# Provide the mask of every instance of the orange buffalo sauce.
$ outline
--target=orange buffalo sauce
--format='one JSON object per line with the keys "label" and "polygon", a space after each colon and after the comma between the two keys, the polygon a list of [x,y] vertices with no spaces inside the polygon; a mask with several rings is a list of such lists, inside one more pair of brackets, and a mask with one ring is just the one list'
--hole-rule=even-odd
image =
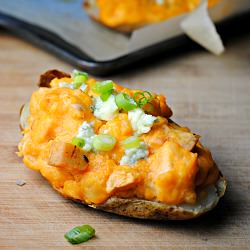
{"label": "orange buffalo sauce", "polygon": [[[97,0],[97,4],[99,12],[99,18],[101,22],[108,26],[112,28],[118,28],[121,26],[128,26],[139,27],[147,24],[159,22],[185,13],[191,11],[199,5],[201,1],[199,0],[164,0],[166,1],[158,0],[128,0],[124,1],[116,0]],[[216,4],[220,0],[208,0],[209,8]]]}
{"label": "orange buffalo sauce", "polygon": [[[119,112],[112,120],[104,121],[96,118],[93,113],[93,97],[97,95],[91,91],[91,87],[96,81],[92,79],[88,79],[86,93],[78,89],[59,87],[59,82],[72,83],[72,78],[55,79],[51,83],[51,88],[41,88],[32,95],[30,102],[30,115],[28,119],[29,126],[23,130],[24,136],[19,145],[19,155],[23,157],[24,162],[29,168],[39,171],[62,195],[91,204],[100,204],[106,201],[109,197],[114,196],[130,198],[135,197],[148,200],[152,200],[170,204],[195,203],[199,188],[215,183],[219,177],[219,173],[209,151],[203,148],[199,142],[199,136],[193,134],[186,128],[180,127],[168,119],[172,113],[163,96],[152,94],[153,98],[152,102],[154,106],[153,112],[157,119],[149,132],[140,135],[140,139],[148,146],[148,156],[143,159],[138,160],[132,166],[119,164],[125,150],[121,141],[134,134],[127,112]],[[56,141],[61,142],[71,143],[79,128],[84,121],[90,122],[93,126],[95,134],[107,133],[115,137],[117,141],[115,146],[111,151],[105,152],[86,151],[86,156],[88,160],[87,167],[82,169],[48,165],[48,161],[52,143]],[[133,94],[135,90],[130,90],[114,84],[115,91]]]}

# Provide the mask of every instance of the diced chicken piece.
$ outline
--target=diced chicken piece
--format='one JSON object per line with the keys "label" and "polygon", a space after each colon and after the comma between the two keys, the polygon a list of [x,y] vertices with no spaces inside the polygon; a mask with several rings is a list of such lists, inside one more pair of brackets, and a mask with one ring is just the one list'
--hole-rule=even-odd
{"label": "diced chicken piece", "polygon": [[185,149],[189,151],[190,151],[194,148],[197,143],[199,139],[199,136],[189,132],[179,129],[173,128],[170,124],[166,124],[166,125],[160,127],[153,127],[149,133],[143,135],[142,137],[147,145],[152,149],[150,150],[155,150],[161,146],[164,142],[169,141],[175,142]]}
{"label": "diced chicken piece", "polygon": [[50,154],[48,162],[48,164],[53,166],[71,169],[76,169],[83,170],[87,167],[88,163],[88,159],[84,151],[80,148],[72,144],[58,141],[54,141],[51,145]]}
{"label": "diced chicken piece", "polygon": [[177,143],[181,146],[189,151],[191,151],[197,143],[199,139],[199,136],[192,133],[179,130],[168,127],[168,131],[167,134],[168,140],[173,141]]}
{"label": "diced chicken piece", "polygon": [[136,182],[135,178],[131,172],[127,172],[123,170],[116,170],[118,171],[114,171],[110,176],[106,184],[106,189],[107,193],[110,193],[116,189],[118,189],[130,186],[132,184]]}
{"label": "diced chicken piece", "polygon": [[190,203],[194,203],[196,201],[196,197],[194,189],[194,181],[198,169],[197,164],[197,154],[188,151],[176,143],[170,141],[166,141],[158,151],[149,158],[152,175],[154,180],[155,190],[157,200],[170,204],[176,204],[181,203],[184,199]]}

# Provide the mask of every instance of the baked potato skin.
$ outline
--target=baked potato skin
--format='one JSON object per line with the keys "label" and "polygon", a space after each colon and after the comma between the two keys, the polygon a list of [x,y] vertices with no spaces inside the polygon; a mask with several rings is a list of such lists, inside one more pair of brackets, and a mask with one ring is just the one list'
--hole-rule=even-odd
{"label": "baked potato skin", "polygon": [[220,198],[224,195],[226,188],[226,181],[222,176],[216,184],[217,196],[214,200],[209,207],[201,207],[200,209],[191,211],[192,210],[186,210],[179,206],[173,206],[165,204],[158,202],[136,199],[125,199],[114,197],[111,198],[102,205],[100,206],[91,206],[91,207],[113,213],[125,216],[143,219],[166,220],[183,220],[192,219],[200,216],[212,209],[216,206]]}
{"label": "baked potato skin", "polygon": [[54,69],[53,70],[49,70],[42,74],[40,77],[38,84],[39,87],[50,87],[50,82],[55,78],[62,79],[60,78],[69,77],[71,76],[67,73]]}
{"label": "baked potato skin", "polygon": [[58,192],[62,194],[66,198],[72,200],[78,203],[83,204],[95,209],[128,217],[141,219],[162,220],[187,220],[196,218],[201,216],[207,212],[213,209],[218,203],[220,199],[224,196],[227,185],[227,181],[222,175],[215,185],[216,191],[216,195],[211,203],[207,206],[202,206],[200,207],[197,203],[197,208],[192,210],[190,209],[186,209],[181,206],[169,205],[163,203],[134,198],[134,199],[121,198],[117,197],[113,197],[109,198],[106,202],[100,205],[91,205],[79,200],[72,199],[71,197],[66,197],[60,190],[55,188]]}
{"label": "baked potato skin", "polygon": [[[216,206],[220,199],[224,194],[227,186],[227,182],[225,178],[220,174],[219,178],[215,185],[211,185],[215,188],[215,192],[212,196],[212,198],[208,201],[208,205],[206,202],[202,204],[198,202],[197,204],[187,207],[180,205],[169,205],[164,203],[153,201],[146,200],[135,198],[122,198],[114,196],[110,198],[103,203],[99,205],[91,204],[87,204],[81,200],[77,200],[71,197],[66,196],[60,189],[53,186],[53,188],[59,192],[64,197],[98,210],[100,210],[124,216],[143,219],[164,220],[185,220],[194,218],[198,217],[211,210]],[[61,72],[58,75],[58,71],[47,71],[47,72],[41,76],[39,86],[41,86],[41,82],[44,83],[53,76],[55,72],[57,76],[54,77],[60,77],[69,76],[67,73]],[[24,120],[22,116],[27,119],[28,117],[28,109],[21,108],[20,113],[20,121]],[[169,119],[169,122],[176,126],[180,126],[175,123]],[[24,130],[26,128],[20,123],[21,130]],[[43,87],[49,87],[46,83]],[[25,121],[22,122],[25,124]]]}

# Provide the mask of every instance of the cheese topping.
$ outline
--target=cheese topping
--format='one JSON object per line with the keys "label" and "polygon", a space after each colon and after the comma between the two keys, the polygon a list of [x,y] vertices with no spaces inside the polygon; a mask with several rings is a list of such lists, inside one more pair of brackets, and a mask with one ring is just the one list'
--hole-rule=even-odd
{"label": "cheese topping", "polygon": [[94,115],[98,118],[105,121],[111,120],[113,118],[118,114],[118,108],[115,102],[115,98],[112,94],[108,99],[107,101],[102,101],[100,97],[95,98]]}
{"label": "cheese topping", "polygon": [[95,136],[94,129],[93,131],[92,125],[85,121],[83,123],[78,130],[78,132],[76,136],[77,138],[81,138],[84,139],[85,143],[85,145],[81,148],[86,151],[91,151],[92,147],[92,143]]}
{"label": "cheese topping", "polygon": [[140,146],[135,148],[126,149],[125,151],[125,155],[121,158],[120,163],[120,165],[134,165],[138,160],[143,159],[147,156],[149,152],[148,152],[146,144],[143,142],[141,142]]}
{"label": "cheese topping", "polygon": [[60,86],[58,87],[65,88],[73,89],[73,85],[70,83],[64,82],[60,82],[59,85]]}
{"label": "cheese topping", "polygon": [[149,132],[154,122],[157,118],[151,115],[149,115],[145,114],[143,110],[139,108],[133,110],[128,112],[128,117],[131,123],[132,127],[135,132],[136,135],[140,135]]}
{"label": "cheese topping", "polygon": [[158,5],[163,5],[165,1],[166,0],[155,0]]}
{"label": "cheese topping", "polygon": [[80,88],[80,90],[82,90],[84,92],[88,91],[87,90],[87,84],[85,84],[83,83]]}

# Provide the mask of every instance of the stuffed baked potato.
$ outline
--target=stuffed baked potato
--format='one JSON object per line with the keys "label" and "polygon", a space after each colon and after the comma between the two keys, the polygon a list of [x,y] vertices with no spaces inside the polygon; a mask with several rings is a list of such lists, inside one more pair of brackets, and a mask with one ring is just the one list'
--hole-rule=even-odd
{"label": "stuffed baked potato", "polygon": [[[84,0],[84,8],[87,12],[93,19],[110,28],[118,30],[126,33],[149,24],[151,24],[166,20],[171,18],[191,11],[197,7],[201,2],[201,0],[128,0],[124,1],[116,0]],[[212,7],[221,0],[208,0],[208,6]]]}
{"label": "stuffed baked potato", "polygon": [[28,167],[41,173],[59,193],[66,197],[85,204],[94,208],[126,216],[149,219],[189,219],[199,216],[215,207],[219,200],[224,194],[226,187],[226,182],[219,171],[209,151],[200,144],[198,135],[191,133],[189,129],[181,127],[170,119],[172,113],[163,96],[140,90],[131,90],[120,86],[111,81],[98,82],[94,79],[90,79],[86,73],[75,71],[71,75],[55,70],[47,72],[41,76],[38,90],[33,93],[29,103],[21,109],[20,125],[23,133],[23,137],[19,144],[19,155]]}

